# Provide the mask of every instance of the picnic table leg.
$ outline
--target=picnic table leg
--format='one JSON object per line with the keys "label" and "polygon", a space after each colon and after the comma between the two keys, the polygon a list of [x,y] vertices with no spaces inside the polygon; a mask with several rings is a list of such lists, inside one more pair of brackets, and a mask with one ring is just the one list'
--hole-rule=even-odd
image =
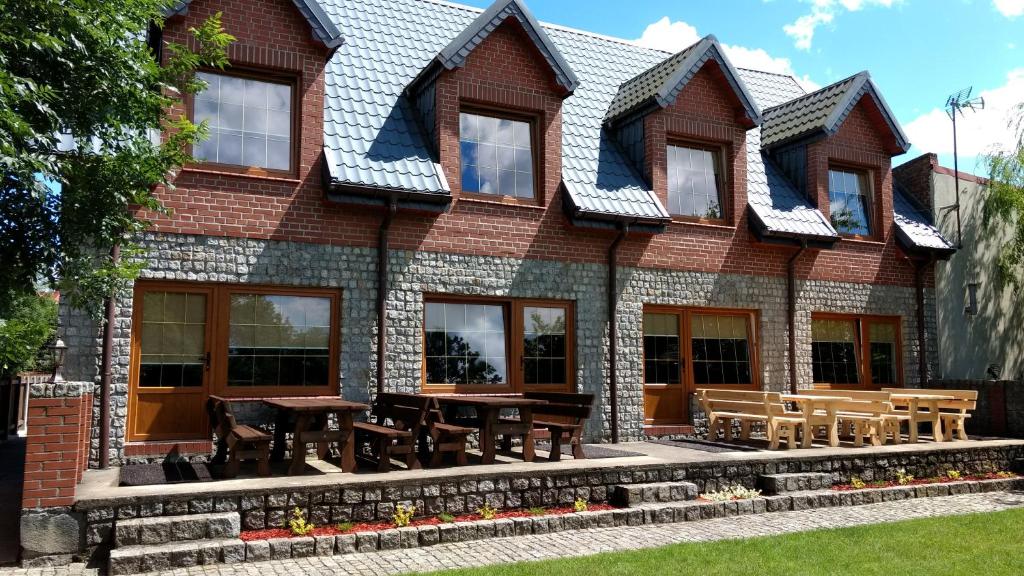
{"label": "picnic table leg", "polygon": [[353,421],[353,414],[349,411],[336,413],[340,432],[339,437],[339,450],[341,457],[341,468],[343,472],[352,472],[356,469],[355,448]]}
{"label": "picnic table leg", "polygon": [[933,436],[935,442],[943,442],[945,439],[943,434],[941,414],[939,412],[938,405],[938,401],[931,400],[933,401],[928,401],[929,415],[931,419]]}
{"label": "picnic table leg", "polygon": [[304,468],[306,459],[306,445],[302,438],[302,432],[308,429],[310,422],[310,417],[306,414],[301,414],[297,416],[295,429],[293,437],[292,454],[292,458],[288,473],[290,475],[297,475],[301,474]]}
{"label": "picnic table leg", "polygon": [[[314,419],[313,426],[314,429],[321,432],[325,432],[329,430],[329,418],[327,414],[319,415]],[[316,453],[319,459],[324,460],[329,450],[330,441],[322,440],[317,443]]]}
{"label": "picnic table leg", "polygon": [[918,443],[918,428],[919,424],[918,413],[918,404],[917,399],[911,398],[908,403],[908,410],[910,414],[909,431],[909,443]]}
{"label": "picnic table leg", "polygon": [[811,448],[813,439],[813,426],[810,425],[812,416],[813,416],[815,407],[813,401],[805,401],[803,408],[805,422],[803,426],[803,436],[801,446],[801,448]]}
{"label": "picnic table leg", "polygon": [[480,443],[482,455],[482,463],[486,464],[490,464],[494,463],[496,450],[494,428],[497,423],[498,411],[488,407],[477,407],[478,415],[481,419],[480,438]]}
{"label": "picnic table leg", "polygon": [[837,447],[840,445],[838,425],[838,418],[834,409],[830,407],[828,411],[829,422],[828,431],[828,441],[830,447]]}
{"label": "picnic table leg", "polygon": [[285,442],[286,442],[285,435],[289,432],[286,428],[288,425],[288,413],[278,407],[277,412],[274,418],[274,445],[270,450],[270,462],[279,462],[284,460]]}
{"label": "picnic table leg", "polygon": [[526,462],[533,462],[535,455],[535,448],[533,428],[532,408],[526,407],[520,408],[520,419],[525,427],[525,433],[523,439],[523,460]]}

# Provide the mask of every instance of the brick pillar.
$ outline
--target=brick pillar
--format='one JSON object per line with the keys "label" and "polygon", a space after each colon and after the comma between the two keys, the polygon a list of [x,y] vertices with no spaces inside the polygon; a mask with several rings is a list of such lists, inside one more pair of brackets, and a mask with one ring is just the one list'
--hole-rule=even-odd
{"label": "brick pillar", "polygon": [[48,565],[66,563],[82,551],[83,524],[79,515],[72,511],[77,486],[88,463],[92,402],[92,383],[71,382],[58,384],[49,383],[32,385],[28,408],[26,451],[22,502],[21,535],[23,565]]}

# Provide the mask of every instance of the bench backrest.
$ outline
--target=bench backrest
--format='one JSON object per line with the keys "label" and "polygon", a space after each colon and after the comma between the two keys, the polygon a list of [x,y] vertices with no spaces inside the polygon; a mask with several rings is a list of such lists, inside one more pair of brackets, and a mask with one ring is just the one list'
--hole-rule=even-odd
{"label": "bench backrest", "polygon": [[218,396],[211,395],[208,399],[206,405],[207,412],[211,428],[219,438],[225,438],[237,425],[229,400]]}
{"label": "bench backrest", "polygon": [[543,400],[549,403],[542,405],[532,406],[533,415],[555,416],[566,417],[576,423],[586,420],[590,417],[594,398],[593,394],[562,393],[554,392],[526,392],[523,397],[529,399]]}
{"label": "bench backrest", "polygon": [[846,390],[834,389],[812,389],[808,390],[799,390],[798,395],[830,396],[833,397],[848,397],[858,401],[890,401],[890,393],[885,391]]}
{"label": "bench backrest", "polygon": [[883,388],[884,391],[893,393],[908,392],[908,391],[947,396],[953,397],[953,400],[945,400],[937,402],[940,409],[955,410],[962,412],[970,410],[975,410],[978,396],[978,390],[958,390],[936,389],[911,389]]}
{"label": "bench backrest", "polygon": [[429,409],[432,403],[432,398],[420,395],[403,393],[378,393],[372,406],[371,415],[379,425],[387,425],[385,421],[390,421],[393,428],[412,432],[416,435],[427,417]]}
{"label": "bench backrest", "polygon": [[766,416],[777,416],[785,413],[785,407],[782,401],[780,393],[774,392],[724,390],[706,389],[700,391],[699,396],[700,405],[706,413],[717,412],[724,412],[741,413]]}
{"label": "bench backrest", "polygon": [[850,413],[869,414],[878,416],[890,413],[892,410],[892,404],[886,400],[877,399],[875,400],[855,400],[840,402],[832,405],[837,411]]}

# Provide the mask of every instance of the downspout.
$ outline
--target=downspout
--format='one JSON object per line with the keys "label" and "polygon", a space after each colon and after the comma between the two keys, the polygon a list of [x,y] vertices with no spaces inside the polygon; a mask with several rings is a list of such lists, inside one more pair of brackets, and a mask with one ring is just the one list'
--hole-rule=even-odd
{"label": "downspout", "polygon": [[790,379],[790,393],[797,394],[798,389],[798,379],[796,363],[796,347],[797,343],[796,334],[796,261],[804,252],[807,248],[807,241],[802,239],[799,248],[787,262],[787,272],[788,336],[789,375]]}
{"label": "downspout", "polygon": [[[99,465],[101,469],[107,469],[109,465],[110,432],[111,426],[110,401],[112,382],[112,360],[113,338],[116,310],[116,296],[113,291],[107,298],[105,304],[105,322],[103,334],[101,365],[100,412]],[[113,265],[117,265],[120,258],[120,244],[115,244],[111,250],[111,260]]]}
{"label": "downspout", "polygon": [[609,247],[608,252],[608,285],[607,289],[609,329],[609,385],[611,428],[612,443],[619,443],[617,376],[617,299],[616,295],[617,281],[617,249],[628,233],[628,224],[622,224],[619,229],[619,233]]}
{"label": "downspout", "polygon": [[927,332],[925,326],[924,271],[929,265],[934,264],[935,259],[933,257],[927,260],[912,260],[915,274],[915,291],[919,363],[919,388],[927,387],[929,380],[929,368],[927,360]]}
{"label": "downspout", "polygon": [[397,200],[393,194],[389,199],[386,213],[380,226],[378,242],[377,313],[377,341],[376,360],[377,394],[385,392],[385,384],[386,372],[385,361],[387,349],[386,342],[387,319],[386,314],[386,298],[388,290],[389,244],[389,237],[390,227],[397,210]]}

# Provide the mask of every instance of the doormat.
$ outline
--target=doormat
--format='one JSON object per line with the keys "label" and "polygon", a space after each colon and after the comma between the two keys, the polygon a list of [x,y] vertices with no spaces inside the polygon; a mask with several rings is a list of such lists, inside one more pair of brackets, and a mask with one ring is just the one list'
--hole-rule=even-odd
{"label": "doormat", "polygon": [[647,439],[647,442],[713,453],[734,452],[755,452],[761,449],[751,446],[692,439],[684,440],[674,440],[657,438]]}
{"label": "doormat", "polygon": [[205,464],[199,463],[178,462],[172,463],[129,465],[121,467],[119,486],[138,486],[172,484],[194,482],[208,482],[213,480],[209,467]]}
{"label": "doormat", "polygon": [[[614,448],[609,448],[599,444],[583,444],[583,451],[587,459],[601,459],[639,456],[643,456],[646,454]],[[561,450],[562,459],[572,459],[572,450],[571,446],[567,444],[563,444]],[[540,441],[536,443],[536,450],[550,451],[551,447],[549,442]]]}

